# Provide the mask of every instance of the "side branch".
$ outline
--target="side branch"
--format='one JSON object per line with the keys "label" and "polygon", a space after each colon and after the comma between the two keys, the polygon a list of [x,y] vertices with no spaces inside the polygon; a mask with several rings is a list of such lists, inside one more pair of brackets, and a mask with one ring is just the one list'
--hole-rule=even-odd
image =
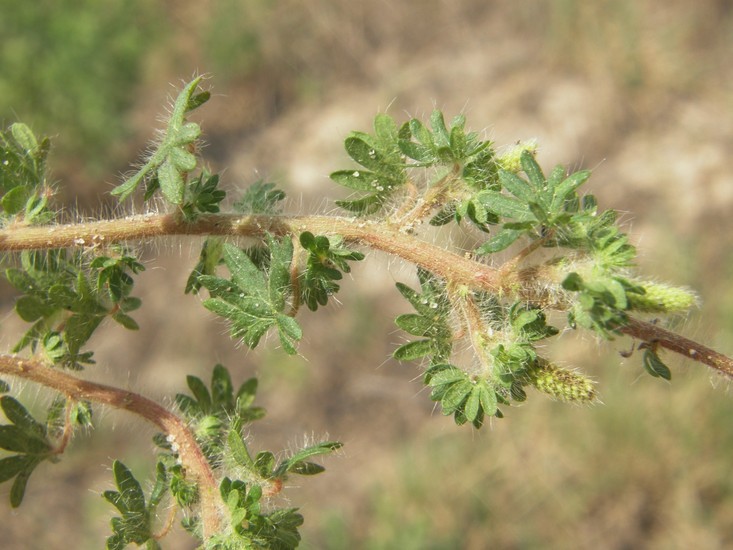
{"label": "side branch", "polygon": [[75,400],[86,400],[131,412],[154,424],[165,433],[173,437],[178,446],[179,457],[187,472],[197,484],[201,500],[201,513],[205,538],[219,531],[219,519],[217,509],[217,484],[209,464],[195,440],[194,435],[181,419],[158,404],[138,394],[117,388],[78,379],[62,371],[51,368],[37,361],[20,358],[12,355],[0,354],[0,373],[15,376],[55,390]]}
{"label": "side branch", "polygon": [[[175,214],[134,216],[122,219],[56,226],[24,227],[6,227],[0,231],[0,251],[13,251],[84,246],[95,247],[110,243],[166,236],[201,236],[210,235],[259,238],[268,233],[282,236],[293,235],[306,231],[322,235],[340,235],[347,241],[397,256],[456,284],[503,294],[510,293],[521,283],[514,272],[506,272],[428,243],[408,233],[402,232],[382,223],[337,216],[280,216],[217,214],[202,215],[195,222],[186,222]],[[733,378],[733,360],[706,347],[649,323],[631,319],[621,332],[644,341],[654,342],[665,348],[707,365]]]}
{"label": "side branch", "polygon": [[622,333],[651,344],[657,345],[706,365],[729,377],[733,378],[733,359],[691,340],[651,323],[629,318],[628,323],[619,329]]}

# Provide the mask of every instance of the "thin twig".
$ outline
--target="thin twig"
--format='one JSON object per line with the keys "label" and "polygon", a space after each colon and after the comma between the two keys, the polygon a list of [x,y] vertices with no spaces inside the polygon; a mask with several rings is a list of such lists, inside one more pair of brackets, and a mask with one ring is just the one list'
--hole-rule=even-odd
{"label": "thin twig", "polygon": [[655,324],[638,320],[630,317],[627,323],[619,329],[623,333],[642,341],[652,343],[706,365],[728,377],[733,378],[733,358],[728,357],[699,343],[665,329]]}

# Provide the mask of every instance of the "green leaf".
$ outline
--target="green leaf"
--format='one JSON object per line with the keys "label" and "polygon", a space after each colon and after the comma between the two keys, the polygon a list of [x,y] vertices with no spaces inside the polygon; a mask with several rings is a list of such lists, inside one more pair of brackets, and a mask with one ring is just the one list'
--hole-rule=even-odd
{"label": "green leaf", "polygon": [[38,149],[38,141],[30,128],[26,125],[22,123],[14,123],[9,127],[14,140],[16,141],[29,156],[34,157]]}
{"label": "green leaf", "polygon": [[507,196],[492,190],[485,190],[478,193],[477,197],[487,210],[496,214],[504,218],[513,219],[520,221],[532,221],[536,219],[529,209],[528,204],[516,199]]}
{"label": "green leaf", "polygon": [[476,249],[475,254],[482,255],[496,253],[509,247],[526,232],[524,231],[509,229],[503,229],[498,233],[496,234]]}
{"label": "green leaf", "polygon": [[426,336],[434,325],[432,320],[422,315],[414,314],[404,314],[399,316],[395,319],[395,323],[398,327],[412,335],[419,336]]}
{"label": "green leaf", "polygon": [[485,384],[481,384],[479,391],[479,400],[484,413],[489,416],[493,416],[498,412],[498,408],[496,393],[488,388],[487,388]]}
{"label": "green leaf", "polygon": [[49,305],[42,302],[34,296],[21,296],[16,302],[15,306],[16,312],[21,319],[27,322],[33,322],[47,315],[52,308],[49,308]]}
{"label": "green leaf", "polygon": [[14,424],[21,430],[40,438],[45,438],[46,433],[44,425],[36,421],[23,405],[11,396],[5,395],[0,397],[0,405],[7,419]]}
{"label": "green leaf", "polygon": [[459,369],[454,367],[450,367],[431,374],[428,384],[433,387],[435,387],[452,384],[456,382],[466,380],[467,376],[466,373]]}
{"label": "green leaf", "polygon": [[537,192],[529,183],[514,173],[500,169],[499,174],[499,181],[502,187],[506,189],[523,202],[528,202],[536,200]]}
{"label": "green leaf", "polygon": [[289,458],[286,462],[291,463],[296,463],[312,457],[331,453],[343,447],[343,443],[336,441],[327,441],[325,442],[321,442],[315,445],[302,449]]}
{"label": "green leaf", "polygon": [[654,377],[659,377],[664,379],[670,381],[672,375],[670,370],[661,360],[655,351],[650,348],[646,348],[644,352],[642,361],[644,369],[651,375]]}
{"label": "green leaf", "polygon": [[27,468],[29,460],[28,456],[18,455],[13,455],[0,459],[0,483],[10,480],[23,470]]}
{"label": "green leaf", "polygon": [[29,478],[38,462],[33,461],[24,469],[18,473],[11,487],[10,496],[10,501],[11,507],[15,508],[19,507],[22,503]]}
{"label": "green leaf", "polygon": [[481,409],[480,404],[480,399],[481,385],[475,385],[469,394],[463,412],[469,422],[473,422],[478,418]]}
{"label": "green leaf", "polygon": [[392,117],[384,113],[380,113],[375,116],[374,123],[375,134],[382,148],[386,148],[394,145],[398,140],[398,131],[396,123]]}
{"label": "green leaf", "polygon": [[376,149],[369,136],[365,134],[358,133],[353,135],[345,140],[345,147],[346,151],[352,159],[369,170],[382,173],[385,169],[385,162],[384,155]]}
{"label": "green leaf", "polygon": [[227,438],[228,446],[232,456],[236,463],[250,470],[255,470],[255,465],[240,434],[233,430],[231,430]]}
{"label": "green leaf", "polygon": [[403,345],[402,345],[393,352],[393,357],[398,360],[403,361],[407,361],[417,359],[429,355],[433,352],[433,347],[432,340],[426,339],[409,342]]}
{"label": "green leaf", "polygon": [[241,199],[233,204],[235,211],[245,214],[278,214],[281,210],[281,205],[279,204],[286,196],[284,192],[275,188],[275,183],[266,183],[260,180],[254,183],[247,188]]}
{"label": "green leaf", "polygon": [[380,184],[380,178],[373,172],[365,170],[342,170],[330,173],[330,178],[338,184],[350,189],[367,192],[374,192]]}
{"label": "green leaf", "polygon": [[376,194],[353,200],[338,200],[334,203],[348,211],[358,215],[366,215],[374,213],[379,210],[384,201],[384,198]]}
{"label": "green leaf", "polygon": [[125,508],[119,510],[122,512],[136,512],[141,514],[145,514],[145,498],[141,486],[132,473],[121,461],[114,461],[113,466],[113,470],[114,478],[120,494],[120,502]]}
{"label": "green leaf", "polygon": [[526,149],[521,152],[520,162],[523,170],[528,177],[530,183],[534,186],[535,190],[539,192],[544,186],[546,181],[543,173],[533,154],[528,150]]}
{"label": "green leaf", "polygon": [[551,212],[558,212],[561,208],[565,200],[567,200],[572,193],[589,179],[591,172],[586,170],[573,173],[560,183],[559,183],[555,189],[551,207]]}
{"label": "green leaf", "polygon": [[300,475],[309,476],[316,475],[325,471],[324,467],[318,464],[311,462],[299,462],[292,465],[289,469],[289,473],[292,473]]}
{"label": "green leaf", "polygon": [[131,317],[121,312],[116,313],[111,316],[113,320],[121,325],[125,328],[129,330],[139,330],[139,326],[137,322]]}
{"label": "green leaf", "polygon": [[212,402],[214,406],[223,408],[225,410],[230,410],[234,404],[234,397],[232,381],[228,370],[222,364],[216,364],[212,373],[211,390]]}
{"label": "green leaf", "polygon": [[14,215],[24,210],[30,195],[30,190],[25,186],[18,186],[5,193],[0,202],[0,205],[5,212],[10,215]]}
{"label": "green leaf", "polygon": [[189,374],[186,379],[189,388],[197,401],[201,411],[205,413],[212,411],[212,400],[209,392],[205,385],[200,378]]}
{"label": "green leaf", "polygon": [[463,379],[450,385],[442,396],[441,403],[442,408],[445,415],[451,414],[458,410],[466,399],[469,394],[472,390],[473,384],[467,379]]}
{"label": "green leaf", "polygon": [[157,174],[161,190],[165,199],[172,204],[178,205],[183,202],[185,181],[182,174],[168,157],[160,166]]}
{"label": "green leaf", "polygon": [[222,255],[224,240],[219,237],[210,237],[204,240],[198,262],[192,271],[187,281],[185,289],[185,293],[198,293],[201,287],[200,277],[203,275],[214,275],[221,259]]}
{"label": "green leaf", "polygon": [[260,296],[264,299],[266,292],[265,282],[262,273],[252,261],[247,254],[237,247],[229,243],[223,244],[223,255],[224,261],[230,271],[233,283],[237,285],[241,290],[253,295]]}

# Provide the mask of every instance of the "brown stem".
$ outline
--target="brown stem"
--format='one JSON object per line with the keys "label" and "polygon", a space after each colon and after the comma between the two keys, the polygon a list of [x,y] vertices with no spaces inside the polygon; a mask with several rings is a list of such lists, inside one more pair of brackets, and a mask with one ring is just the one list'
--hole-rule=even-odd
{"label": "brown stem", "polygon": [[242,216],[227,214],[214,214],[202,216],[194,222],[184,222],[175,214],[134,216],[122,219],[56,226],[6,228],[0,231],[0,250],[13,251],[99,245],[106,243],[176,235],[203,235],[263,237],[267,232],[278,235],[297,235],[306,230],[318,235],[342,235],[346,241],[357,243],[395,255],[459,284],[500,291],[502,284],[497,270],[408,235],[385,224],[342,217],[325,216]]}
{"label": "brown stem", "polygon": [[638,320],[633,318],[629,318],[627,324],[619,329],[622,333],[643,341],[652,343],[706,365],[729,377],[733,378],[733,359],[717,352],[692,340],[688,339],[654,324]]}
{"label": "brown stem", "polygon": [[[341,235],[346,241],[363,245],[404,259],[458,285],[504,294],[522,286],[517,272],[508,273],[446,250],[381,223],[351,218],[331,216],[241,216],[229,214],[213,214],[201,216],[194,222],[183,222],[178,215],[168,214],[135,216],[121,219],[50,227],[8,227],[0,231],[0,250],[12,251],[80,246],[97,246],[107,242],[115,242],[174,235],[207,235],[263,237],[267,232],[279,235],[297,235],[306,230],[319,235]],[[658,340],[661,346],[700,362],[733,377],[733,360],[696,343],[650,324],[632,319],[621,331],[642,340]]]}
{"label": "brown stem", "polygon": [[179,457],[188,474],[198,487],[201,500],[201,512],[204,540],[221,530],[217,506],[218,490],[214,475],[193,434],[184,421],[160,405],[138,394],[125,390],[78,379],[62,371],[51,368],[35,360],[23,359],[12,355],[0,354],[0,373],[7,374],[35,382],[59,392],[74,400],[87,400],[131,412],[142,417],[170,436],[178,446]]}

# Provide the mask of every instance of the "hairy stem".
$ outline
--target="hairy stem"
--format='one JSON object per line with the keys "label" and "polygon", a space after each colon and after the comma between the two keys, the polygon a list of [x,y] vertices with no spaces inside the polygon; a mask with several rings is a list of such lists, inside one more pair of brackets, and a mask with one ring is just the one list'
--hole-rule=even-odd
{"label": "hairy stem", "polygon": [[[7,251],[58,248],[74,246],[100,246],[106,243],[176,235],[205,235],[261,237],[268,233],[282,236],[299,234],[306,230],[318,235],[341,235],[346,241],[359,244],[397,256],[429,271],[455,285],[465,285],[473,289],[481,289],[500,294],[509,293],[522,284],[516,270],[508,273],[423,241],[417,237],[395,229],[384,223],[338,216],[279,216],[219,214],[203,215],[193,222],[185,222],[176,214],[134,216],[121,219],[55,226],[25,227],[8,227],[0,230],[0,250]],[[632,318],[621,330],[625,334],[644,341],[656,341],[660,346],[705,364],[733,378],[733,359],[656,326]]]}
{"label": "hairy stem", "polygon": [[173,438],[178,445],[179,457],[187,473],[197,485],[201,501],[201,515],[204,540],[221,530],[217,508],[218,488],[214,475],[193,434],[183,420],[158,404],[138,394],[125,390],[79,379],[64,372],[47,366],[38,361],[20,358],[12,355],[0,354],[0,372],[34,382],[55,390],[74,400],[86,400],[131,412],[145,419]]}
{"label": "hairy stem", "polygon": [[455,283],[500,292],[503,285],[497,270],[441,248],[390,227],[386,224],[336,216],[243,216],[227,214],[203,215],[193,222],[183,221],[175,214],[134,216],[121,219],[67,225],[6,228],[0,231],[0,250],[7,251],[59,248],[75,246],[101,246],[107,243],[177,235],[205,235],[261,237],[268,233],[279,235],[298,235],[305,230],[318,235],[340,235],[347,241],[392,254],[449,279]]}

